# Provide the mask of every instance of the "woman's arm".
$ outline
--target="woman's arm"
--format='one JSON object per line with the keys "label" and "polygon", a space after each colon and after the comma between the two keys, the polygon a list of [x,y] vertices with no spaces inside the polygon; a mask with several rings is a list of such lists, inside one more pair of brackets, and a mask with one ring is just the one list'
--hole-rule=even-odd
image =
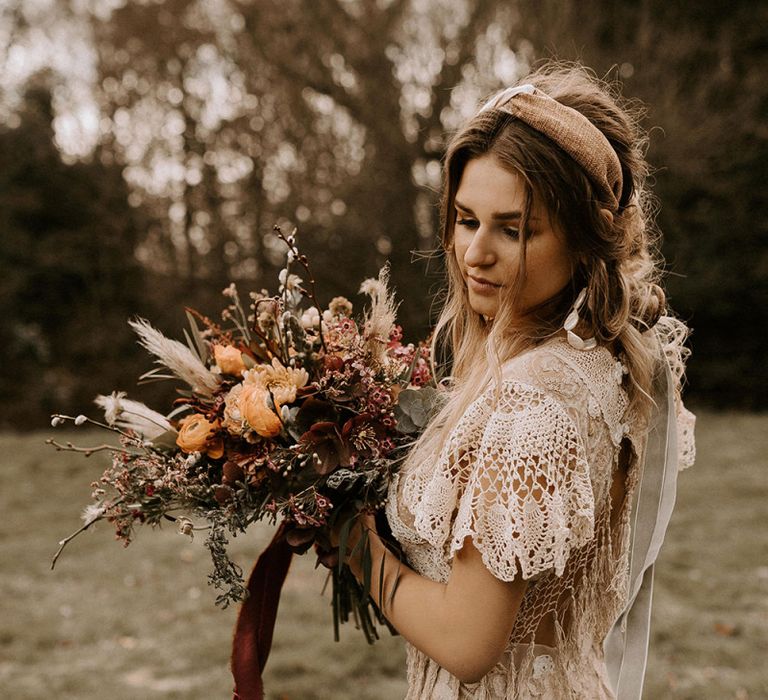
{"label": "woman's arm", "polygon": [[[506,646],[528,582],[518,578],[510,582],[501,581],[488,570],[469,536],[465,540],[463,546],[454,556],[450,577],[446,584],[437,583],[421,576],[403,563],[384,546],[376,532],[373,515],[362,519],[361,525],[369,530],[369,541],[372,560],[371,595],[374,601],[382,600],[384,614],[403,637],[463,682],[475,682],[487,673],[499,659]],[[362,581],[361,556],[357,553],[349,558],[350,569]],[[382,558],[384,562],[383,591],[378,587]]]}

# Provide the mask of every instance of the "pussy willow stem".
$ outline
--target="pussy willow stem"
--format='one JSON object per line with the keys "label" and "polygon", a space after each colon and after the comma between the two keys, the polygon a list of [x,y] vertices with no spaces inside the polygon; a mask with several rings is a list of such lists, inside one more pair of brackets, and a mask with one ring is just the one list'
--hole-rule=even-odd
{"label": "pussy willow stem", "polygon": [[[87,422],[99,427],[116,433],[134,442],[141,443],[141,440],[134,435],[128,433],[120,429],[119,427],[111,425],[86,417],[86,422]],[[66,420],[75,421],[76,417],[63,414],[53,414],[52,418],[59,418]]]}
{"label": "pussy willow stem", "polygon": [[258,308],[261,303],[274,302],[273,298],[257,300],[254,304],[254,324],[251,330],[264,342],[266,348],[273,356],[278,357],[280,355],[272,340],[269,339],[265,332],[260,329],[258,325]]}
{"label": "pussy willow stem", "polygon": [[101,518],[96,518],[87,522],[70,535],[59,542],[59,547],[52,559],[51,564],[51,570],[53,570],[57,561],[67,544],[78,535],[89,528],[93,524]]}
{"label": "pussy willow stem", "polygon": [[96,452],[105,451],[112,451],[134,456],[141,456],[143,453],[129,451],[124,448],[112,445],[105,444],[93,447],[79,447],[70,442],[63,444],[49,438],[44,442],[55,447],[57,451],[69,451],[83,453],[87,458]]}
{"label": "pussy willow stem", "polygon": [[[321,308],[316,296],[314,276],[310,268],[307,257],[301,253],[295,243],[290,243],[288,239],[283,233],[279,226],[275,225],[273,229],[283,242],[288,246],[289,250],[305,271],[310,287],[309,291],[302,289],[301,291],[310,299],[319,312]],[[318,324],[318,332],[323,350],[327,353],[327,350],[322,329],[322,316],[320,316],[320,320]]]}
{"label": "pussy willow stem", "polygon": [[[52,559],[51,566],[51,570],[53,570],[59,557],[68,543],[77,536],[92,526],[96,522],[102,519],[103,516],[98,516],[88,521],[67,537],[59,541],[59,547]],[[120,498],[111,505],[117,505],[124,499]]]}

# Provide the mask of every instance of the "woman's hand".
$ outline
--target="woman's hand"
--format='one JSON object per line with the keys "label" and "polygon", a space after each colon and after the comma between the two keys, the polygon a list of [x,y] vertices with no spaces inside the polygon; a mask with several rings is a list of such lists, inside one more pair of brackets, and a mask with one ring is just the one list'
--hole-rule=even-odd
{"label": "woman's hand", "polygon": [[[360,542],[365,531],[368,537],[377,535],[375,518],[373,514],[361,512],[354,517],[346,538],[344,557],[345,561],[355,575],[359,578],[362,567],[362,548]],[[330,531],[331,544],[335,549],[340,547],[341,532],[348,521],[347,519],[340,520]]]}
{"label": "woman's hand", "polygon": [[[441,583],[421,576],[385,547],[378,534],[374,515],[362,513],[354,518],[347,540],[346,561],[359,582],[363,579],[362,546],[358,546],[364,531],[369,538],[369,549],[371,560],[370,595],[390,622],[408,641],[464,682],[475,682],[488,672],[499,659],[504,650],[527,586],[527,581],[517,578],[509,583],[498,579],[488,570],[471,538],[467,537],[453,558],[450,575],[447,582]],[[341,526],[332,530],[332,542],[338,547]]]}

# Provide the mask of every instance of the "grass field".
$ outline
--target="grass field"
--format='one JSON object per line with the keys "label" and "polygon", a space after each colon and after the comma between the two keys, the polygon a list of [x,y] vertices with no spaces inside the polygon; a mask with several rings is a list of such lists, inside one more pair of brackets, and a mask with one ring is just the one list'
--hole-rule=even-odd
{"label": "grass field", "polygon": [[[98,458],[56,452],[42,443],[53,431],[24,436],[0,435],[0,697],[18,700],[61,698],[126,700],[165,699],[213,700],[230,698],[229,646],[235,611],[213,607],[213,591],[207,588],[208,556],[201,539],[190,542],[170,527],[161,532],[140,532],[137,541],[125,550],[114,540],[108,524],[100,524],[71,543],[53,573],[48,568],[58,540],[78,526],[80,509],[88,502],[89,483],[101,473]],[[693,700],[768,698],[768,536],[764,527],[768,520],[768,416],[705,414],[698,419],[698,464],[680,476],[677,508],[657,567],[651,650],[644,697],[652,699],[681,698]],[[383,699],[401,698],[405,687],[402,642],[383,631],[381,641],[370,648],[354,628],[343,630],[342,642],[333,642],[329,598],[320,596],[325,570],[314,570],[311,555],[295,560],[284,589],[273,648],[265,678],[270,700]],[[237,560],[247,569],[271,535],[264,527],[231,543]],[[77,434],[80,445],[89,434]]]}

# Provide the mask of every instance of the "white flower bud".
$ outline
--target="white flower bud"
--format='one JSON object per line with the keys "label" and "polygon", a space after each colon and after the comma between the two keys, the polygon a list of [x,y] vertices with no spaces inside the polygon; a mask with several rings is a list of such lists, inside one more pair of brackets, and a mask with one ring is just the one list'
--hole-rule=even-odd
{"label": "white flower bud", "polygon": [[87,420],[86,416],[82,414],[80,414],[75,418],[74,422],[76,426],[80,426],[84,424]]}
{"label": "white flower bud", "polygon": [[51,421],[51,425],[52,427],[56,427],[62,424],[65,421],[59,416],[54,416]]}
{"label": "white flower bud", "polygon": [[305,310],[301,317],[301,324],[304,329],[307,330],[316,328],[320,322],[320,315],[318,310],[314,305]]}

